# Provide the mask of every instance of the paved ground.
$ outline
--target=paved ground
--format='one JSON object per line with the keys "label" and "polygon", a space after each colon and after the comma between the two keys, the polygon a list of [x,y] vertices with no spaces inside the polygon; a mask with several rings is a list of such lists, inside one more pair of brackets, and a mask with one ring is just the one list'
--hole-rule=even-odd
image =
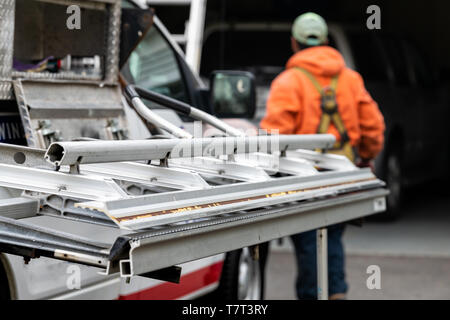
{"label": "paved ground", "polygon": [[[450,299],[450,190],[442,183],[432,183],[410,191],[406,196],[406,205],[404,211],[404,217],[397,221],[389,223],[372,221],[366,222],[363,228],[348,226],[344,239],[347,256],[346,272],[350,289],[348,295],[348,299]],[[296,272],[290,241],[285,241],[281,247],[273,244],[273,249],[268,261],[266,299],[295,299],[293,286]],[[369,265],[378,265],[381,270],[381,290],[369,290],[366,285],[366,281],[369,276],[366,272]]]}
{"label": "paved ground", "polygon": [[[450,258],[391,257],[373,256],[347,255],[347,263],[346,267],[347,279],[349,286],[348,299],[450,299]],[[292,254],[287,252],[273,252],[269,259],[266,282],[266,299],[283,300],[289,300],[296,299],[294,289],[295,275],[296,271]],[[369,265],[379,265],[381,272],[381,289],[368,290],[366,283],[369,276],[366,272]]]}

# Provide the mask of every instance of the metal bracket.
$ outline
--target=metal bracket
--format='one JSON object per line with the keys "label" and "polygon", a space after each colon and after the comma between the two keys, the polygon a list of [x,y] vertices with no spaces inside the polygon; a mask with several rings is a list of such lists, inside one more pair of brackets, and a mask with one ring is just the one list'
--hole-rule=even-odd
{"label": "metal bracket", "polygon": [[128,137],[128,131],[120,127],[118,122],[117,119],[111,119],[107,121],[107,125],[105,129],[106,131],[106,135],[109,140],[126,140]]}
{"label": "metal bracket", "polygon": [[211,176],[233,180],[242,181],[266,181],[271,179],[269,175],[261,168],[244,163],[232,162],[214,158],[200,157],[195,158],[177,159],[170,159],[170,163],[172,167],[183,168],[193,170],[207,177]]}
{"label": "metal bracket", "polygon": [[51,143],[56,142],[61,140],[61,135],[59,130],[55,130],[51,128],[52,125],[50,120],[42,120],[38,121],[39,128],[36,130],[36,134],[39,141],[39,144],[43,147],[47,148]]}
{"label": "metal bracket", "polygon": [[2,143],[0,143],[0,163],[4,164],[8,164],[20,166],[40,168],[47,168],[52,169],[55,167],[50,164],[44,159],[45,149],[40,149],[21,146]]}
{"label": "metal bracket", "polygon": [[139,276],[147,278],[170,282],[178,284],[180,281],[181,276],[182,268],[178,266],[172,266],[166,268],[157,270],[139,275]]}
{"label": "metal bracket", "polygon": [[69,166],[69,173],[72,174],[80,174],[80,165],[78,164],[74,164]]}
{"label": "metal bracket", "polygon": [[89,173],[106,177],[118,180],[127,181],[146,185],[159,186],[174,189],[182,189],[186,190],[195,189],[201,189],[210,188],[207,182],[197,173],[189,170],[178,168],[172,168],[129,162],[122,162],[120,163],[88,164],[81,165],[81,168],[84,173]]}
{"label": "metal bracket", "polygon": [[331,154],[318,153],[314,151],[306,150],[293,150],[291,151],[287,151],[287,156],[291,158],[298,159],[303,159],[309,162],[313,165],[322,169],[337,171],[354,171],[359,169],[348,159],[344,156],[337,155]]}
{"label": "metal bracket", "polygon": [[114,199],[127,198],[128,196],[113,180],[99,177],[92,176],[74,175],[61,172],[9,165],[4,164],[0,164],[0,172],[2,173],[0,181],[0,186],[11,188],[26,190],[45,193],[56,194],[82,199],[90,199],[95,200],[104,199]]}

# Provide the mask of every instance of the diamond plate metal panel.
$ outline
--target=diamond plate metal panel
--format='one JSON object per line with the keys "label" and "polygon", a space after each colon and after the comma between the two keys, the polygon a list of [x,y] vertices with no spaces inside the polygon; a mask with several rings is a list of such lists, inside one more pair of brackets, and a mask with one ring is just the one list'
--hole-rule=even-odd
{"label": "diamond plate metal panel", "polygon": [[2,0],[0,3],[0,99],[12,99],[12,87],[10,81],[11,77],[13,50],[14,26],[14,20],[15,0]]}
{"label": "diamond plate metal panel", "polygon": [[118,76],[119,54],[119,50],[121,15],[121,8],[120,3],[121,2],[117,1],[110,6],[109,19],[108,33],[107,40],[106,67],[105,78],[105,82],[109,83],[113,83],[117,82]]}
{"label": "diamond plate metal panel", "polygon": [[12,86],[10,81],[1,81],[0,79],[0,100],[9,100],[13,98],[12,93]]}

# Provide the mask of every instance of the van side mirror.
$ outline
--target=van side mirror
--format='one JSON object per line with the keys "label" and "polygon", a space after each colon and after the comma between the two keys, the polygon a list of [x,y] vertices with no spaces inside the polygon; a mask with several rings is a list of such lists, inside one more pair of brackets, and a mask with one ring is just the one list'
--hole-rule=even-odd
{"label": "van side mirror", "polygon": [[256,104],[255,81],[252,73],[241,71],[215,71],[211,74],[210,81],[210,104],[211,112],[216,116],[220,118],[253,118],[254,114],[255,114]]}

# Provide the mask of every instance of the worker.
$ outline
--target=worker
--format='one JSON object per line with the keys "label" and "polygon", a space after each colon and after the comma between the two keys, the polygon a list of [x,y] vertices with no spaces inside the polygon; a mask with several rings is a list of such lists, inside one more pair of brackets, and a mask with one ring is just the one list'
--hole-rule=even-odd
{"label": "worker", "polygon": [[[384,141],[384,119],[377,105],[365,88],[362,77],[357,72],[346,67],[343,57],[338,51],[328,45],[328,28],[324,18],[314,13],[304,13],[295,20],[292,27],[291,46],[294,53],[287,63],[286,68],[272,83],[267,103],[267,113],[259,125],[268,131],[278,130],[279,134],[305,134],[326,133],[333,134],[336,138],[336,144],[329,152],[344,155],[361,166],[367,167],[382,149]],[[298,271],[296,287],[298,299],[317,299],[316,238],[316,230],[295,235],[291,237],[295,248]],[[340,224],[328,227],[328,275],[329,299],[345,299],[348,287],[345,278],[344,250],[342,240],[344,225]]]}

